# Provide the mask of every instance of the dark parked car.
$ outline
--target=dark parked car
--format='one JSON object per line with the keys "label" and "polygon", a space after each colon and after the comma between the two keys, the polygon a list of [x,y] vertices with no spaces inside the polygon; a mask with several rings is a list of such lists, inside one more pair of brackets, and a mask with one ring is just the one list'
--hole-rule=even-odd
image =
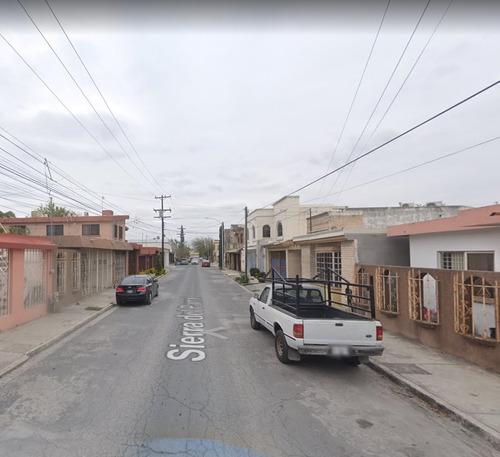
{"label": "dark parked car", "polygon": [[153,297],[158,296],[159,290],[158,280],[148,275],[132,275],[124,278],[116,289],[116,301],[117,305],[122,305],[129,302],[143,302],[148,305],[151,304]]}

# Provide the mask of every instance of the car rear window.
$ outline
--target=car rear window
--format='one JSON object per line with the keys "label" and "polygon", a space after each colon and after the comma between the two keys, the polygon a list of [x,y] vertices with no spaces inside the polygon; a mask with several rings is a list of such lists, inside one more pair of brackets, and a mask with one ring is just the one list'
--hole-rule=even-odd
{"label": "car rear window", "polygon": [[147,279],[146,277],[138,276],[130,276],[132,277],[127,277],[123,279],[122,284],[125,285],[135,285],[139,284],[142,285],[147,283]]}

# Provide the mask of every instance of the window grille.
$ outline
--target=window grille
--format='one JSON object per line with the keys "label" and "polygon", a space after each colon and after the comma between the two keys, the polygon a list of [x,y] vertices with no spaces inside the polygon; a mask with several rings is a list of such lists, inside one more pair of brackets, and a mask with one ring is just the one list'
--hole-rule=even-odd
{"label": "window grille", "polygon": [[455,277],[455,331],[460,334],[478,339],[500,341],[498,329],[500,322],[500,307],[499,292],[500,286],[497,282],[490,284],[482,276],[474,276],[466,279],[463,273]]}
{"label": "window grille", "polygon": [[410,319],[423,323],[434,324],[439,324],[439,306],[438,283],[434,277],[426,272],[413,271],[409,278],[409,305]]}
{"label": "window grille", "polygon": [[5,316],[9,314],[9,249],[0,249],[0,317]]}
{"label": "window grille", "polygon": [[393,272],[389,270],[384,270],[377,275],[377,306],[380,310],[391,313],[399,313],[398,286],[398,276]]}
{"label": "window grille", "polygon": [[[341,252],[316,252],[316,273],[319,274],[324,270],[329,268],[337,272],[340,276],[341,272]],[[327,279],[322,273],[321,279]]]}
{"label": "window grille", "polygon": [[74,252],[72,256],[72,291],[75,292],[81,289],[81,257],[80,252]]}
{"label": "window grille", "polygon": [[47,302],[46,287],[46,263],[42,251],[34,249],[32,250],[25,250],[24,281],[24,308],[29,309]]}
{"label": "window grille", "polygon": [[65,295],[66,291],[66,254],[61,252],[57,254],[56,265],[56,272],[57,292],[61,295]]}
{"label": "window grille", "polygon": [[441,269],[447,269],[464,270],[464,252],[441,252]]}

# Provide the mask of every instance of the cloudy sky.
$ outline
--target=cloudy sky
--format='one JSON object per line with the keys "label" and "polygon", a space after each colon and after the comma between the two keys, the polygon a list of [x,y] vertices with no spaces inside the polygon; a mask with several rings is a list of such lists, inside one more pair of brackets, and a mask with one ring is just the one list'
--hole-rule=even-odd
{"label": "cloudy sky", "polygon": [[216,237],[220,220],[227,225],[244,222],[244,207],[251,211],[269,205],[289,194],[299,195],[303,205],[398,206],[400,202],[426,203],[435,200],[451,205],[485,206],[499,201],[500,135],[500,76],[500,7],[492,1],[404,0],[276,2],[248,2],[236,8],[234,2],[196,1],[85,1],[78,7],[64,0],[7,0],[0,2],[0,211],[13,211],[21,218],[52,198],[55,204],[82,213],[99,214],[103,208],[130,215],[128,240],[145,241],[161,234],[158,213],[161,195],[171,196],[163,204],[172,210],[166,224],[166,238],[177,238],[183,225],[188,240],[202,236]]}

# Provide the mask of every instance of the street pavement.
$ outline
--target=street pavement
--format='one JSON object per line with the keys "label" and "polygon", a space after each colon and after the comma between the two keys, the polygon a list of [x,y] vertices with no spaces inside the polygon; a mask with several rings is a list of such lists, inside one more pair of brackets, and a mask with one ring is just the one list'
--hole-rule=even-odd
{"label": "street pavement", "polygon": [[[370,358],[369,366],[398,384],[408,389],[434,407],[446,413],[485,438],[500,450],[500,375],[486,370],[460,359],[422,345],[397,335],[384,332],[384,342],[385,350],[382,356]],[[110,311],[115,305],[115,296],[114,289],[109,289],[64,307],[57,312],[49,314],[38,319],[0,333],[0,378],[27,362],[29,358],[95,319]],[[255,282],[242,287],[250,296],[262,290],[262,284]],[[221,272],[232,278],[240,276],[241,272],[225,270]],[[167,270],[176,266],[168,266]]]}

